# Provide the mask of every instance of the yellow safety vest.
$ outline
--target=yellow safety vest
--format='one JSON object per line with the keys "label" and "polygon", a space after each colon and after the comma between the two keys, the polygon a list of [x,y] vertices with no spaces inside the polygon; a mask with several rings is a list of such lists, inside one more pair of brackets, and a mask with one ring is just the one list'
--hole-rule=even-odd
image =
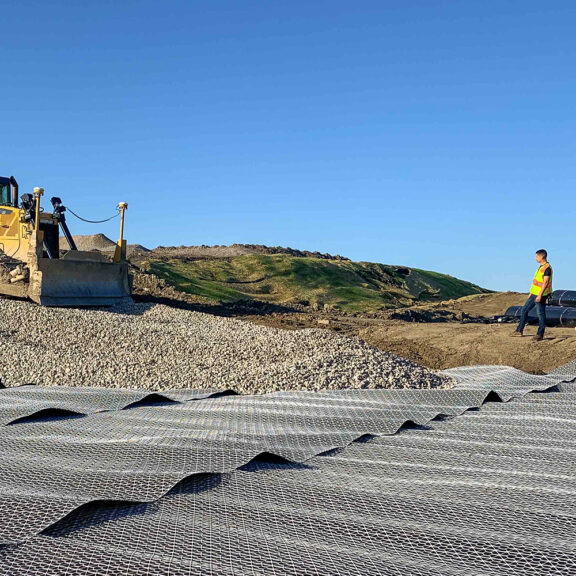
{"label": "yellow safety vest", "polygon": [[[549,267],[553,275],[552,269],[549,263],[546,263],[538,268],[535,274],[530,291],[530,293],[535,295],[539,295],[544,281],[544,273]],[[552,275],[542,295],[547,296],[552,293]]]}

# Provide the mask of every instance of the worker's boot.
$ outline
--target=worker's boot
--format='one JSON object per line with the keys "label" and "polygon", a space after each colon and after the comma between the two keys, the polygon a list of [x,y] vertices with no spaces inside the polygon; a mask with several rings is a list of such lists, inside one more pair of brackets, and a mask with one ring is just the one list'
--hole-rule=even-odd
{"label": "worker's boot", "polygon": [[515,331],[511,334],[512,336],[521,337],[523,336],[523,332],[517,331],[519,330],[513,330]]}
{"label": "worker's boot", "polygon": [[542,335],[537,335],[533,337],[533,340],[536,341],[542,341],[544,339]]}

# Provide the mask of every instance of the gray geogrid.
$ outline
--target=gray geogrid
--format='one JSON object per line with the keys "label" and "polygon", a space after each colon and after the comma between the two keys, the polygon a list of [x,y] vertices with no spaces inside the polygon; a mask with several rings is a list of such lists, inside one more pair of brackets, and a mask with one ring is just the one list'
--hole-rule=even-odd
{"label": "gray geogrid", "polygon": [[[345,403],[326,394],[313,398],[281,396],[225,397],[91,414],[85,417],[21,423],[0,428],[0,449],[3,473],[0,477],[0,543],[15,543],[34,535],[79,506],[94,500],[152,501],[159,498],[185,477],[201,473],[219,473],[232,471],[265,452],[296,462],[301,462],[326,451],[345,446],[365,435],[395,434],[405,423],[425,424],[439,415],[455,416],[472,407],[479,407],[490,394],[485,390],[437,390],[436,396],[409,392],[404,404],[396,391],[366,390],[349,395]],[[418,397],[424,404],[415,403]]]}
{"label": "gray geogrid", "polygon": [[[230,397],[93,414],[82,418],[18,424],[0,429],[4,476],[0,478],[0,532],[6,545],[0,548],[0,575],[128,574],[139,575],[257,575],[520,574],[571,574],[576,572],[576,396],[572,373],[567,370],[556,377],[535,377],[504,367],[475,367],[449,371],[459,384],[454,390],[365,390],[313,393],[300,392],[251,397]],[[282,456],[292,462],[276,462],[268,456],[249,462],[263,452]],[[395,433],[407,422],[428,426]],[[138,504],[124,504],[110,500],[149,501]],[[370,441],[352,442],[369,434]],[[441,421],[435,416],[460,416]]]}
{"label": "gray geogrid", "polygon": [[64,416],[71,413],[82,415],[104,411],[122,410],[136,404],[144,403],[173,402],[183,402],[217,396],[228,395],[230,391],[214,389],[177,389],[160,392],[152,392],[138,389],[85,387],[64,387],[20,386],[0,389],[0,426],[12,423],[23,418],[41,416],[48,411],[55,416],[59,412]]}
{"label": "gray geogrid", "polygon": [[[573,438],[576,431],[576,395],[548,392],[505,403],[488,403],[478,412],[470,412],[449,421],[433,422],[430,430],[414,429],[352,445],[334,454],[314,457],[303,464],[257,462],[231,473],[190,477],[153,504],[95,505],[75,513],[26,543],[6,551],[3,574],[19,575],[106,574],[226,575],[239,574],[317,576],[427,574],[568,575],[576,573],[576,463]],[[566,425],[561,433],[543,424],[557,418],[557,407],[572,402],[572,410],[561,415]]]}

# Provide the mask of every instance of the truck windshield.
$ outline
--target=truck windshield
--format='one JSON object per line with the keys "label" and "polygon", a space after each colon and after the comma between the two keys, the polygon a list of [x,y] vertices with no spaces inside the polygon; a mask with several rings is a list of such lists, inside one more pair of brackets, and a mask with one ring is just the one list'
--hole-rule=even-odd
{"label": "truck windshield", "polygon": [[0,205],[11,205],[11,188],[9,183],[4,183],[0,182]]}

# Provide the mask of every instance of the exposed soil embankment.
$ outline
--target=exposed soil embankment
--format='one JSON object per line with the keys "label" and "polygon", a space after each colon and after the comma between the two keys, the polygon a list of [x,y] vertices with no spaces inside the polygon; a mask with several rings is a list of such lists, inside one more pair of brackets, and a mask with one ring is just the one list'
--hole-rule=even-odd
{"label": "exposed soil embankment", "polygon": [[527,327],[524,338],[512,337],[515,323],[488,323],[492,317],[502,315],[509,306],[523,303],[526,298],[526,294],[508,292],[473,296],[451,301],[390,311],[377,317],[301,313],[261,315],[254,314],[248,317],[251,321],[291,329],[300,329],[313,325],[346,334],[358,336],[367,342],[385,351],[395,353],[433,369],[444,369],[463,365],[484,364],[497,364],[508,365],[536,374],[542,374],[576,358],[576,331],[571,328],[548,328],[543,342],[534,342],[531,337],[537,332],[534,326]]}

